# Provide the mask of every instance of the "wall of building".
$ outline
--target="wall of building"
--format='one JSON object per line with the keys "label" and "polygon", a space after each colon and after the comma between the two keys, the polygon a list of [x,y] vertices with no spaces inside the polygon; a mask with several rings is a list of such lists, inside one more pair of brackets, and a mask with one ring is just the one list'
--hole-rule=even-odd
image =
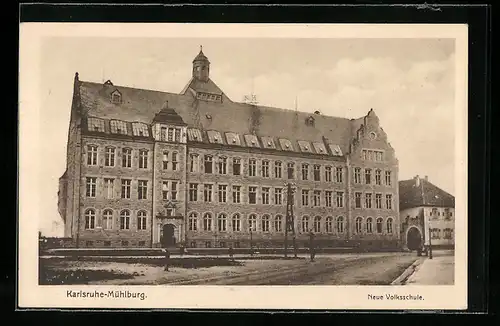
{"label": "wall of building", "polygon": [[[423,210],[425,226],[426,240],[427,245],[429,237],[431,238],[431,244],[434,246],[450,246],[454,245],[455,233],[455,212],[454,208],[436,207],[425,207]],[[446,209],[450,214],[449,216],[445,212]],[[432,233],[430,237],[428,232]],[[435,229],[434,232],[430,230]]]}
{"label": "wall of building", "polygon": [[411,228],[415,228],[418,230],[422,240],[425,243],[426,235],[424,231],[423,218],[423,207],[414,207],[405,209],[400,212],[401,226],[401,237],[404,248],[407,248],[408,242],[408,232]]}

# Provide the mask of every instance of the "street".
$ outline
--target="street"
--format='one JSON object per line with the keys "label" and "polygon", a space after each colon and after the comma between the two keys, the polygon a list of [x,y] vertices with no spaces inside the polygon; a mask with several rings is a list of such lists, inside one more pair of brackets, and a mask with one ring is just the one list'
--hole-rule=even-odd
{"label": "street", "polygon": [[454,285],[454,265],[455,258],[453,250],[440,250],[433,252],[433,259],[426,258],[418,267],[416,271],[411,275],[405,283],[407,285]]}

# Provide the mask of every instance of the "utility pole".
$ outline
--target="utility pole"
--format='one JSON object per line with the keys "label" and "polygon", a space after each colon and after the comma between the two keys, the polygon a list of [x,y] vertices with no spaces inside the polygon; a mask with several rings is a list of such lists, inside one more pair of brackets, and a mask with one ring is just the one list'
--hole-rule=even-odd
{"label": "utility pole", "polygon": [[293,206],[294,200],[294,195],[293,197],[294,190],[291,183],[287,183],[287,207],[285,225],[285,234],[284,251],[285,259],[288,255],[288,233],[291,232],[293,239],[294,257],[297,258],[296,238],[294,224]]}
{"label": "utility pole", "polygon": [[428,247],[429,255],[429,259],[433,259],[432,250],[432,244],[431,239],[432,237],[431,232],[430,217],[429,220],[429,225],[428,229],[429,235],[429,249]]}

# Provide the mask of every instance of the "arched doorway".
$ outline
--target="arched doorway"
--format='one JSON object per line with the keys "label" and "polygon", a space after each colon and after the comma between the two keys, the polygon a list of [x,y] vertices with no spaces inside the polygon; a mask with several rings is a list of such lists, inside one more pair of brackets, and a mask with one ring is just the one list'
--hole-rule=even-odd
{"label": "arched doorway", "polygon": [[420,230],[416,227],[410,227],[407,232],[407,246],[409,250],[417,250],[418,248],[422,248],[422,236]]}
{"label": "arched doorway", "polygon": [[175,238],[175,226],[172,224],[164,224],[162,230],[162,235],[161,242],[163,247],[165,248],[175,246],[176,241]]}

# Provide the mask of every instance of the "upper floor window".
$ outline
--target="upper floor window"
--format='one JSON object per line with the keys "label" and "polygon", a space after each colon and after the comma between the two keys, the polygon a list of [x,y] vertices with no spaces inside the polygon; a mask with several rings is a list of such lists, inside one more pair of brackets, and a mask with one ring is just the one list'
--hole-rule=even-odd
{"label": "upper floor window", "polygon": [[167,128],[165,127],[161,127],[160,132],[160,140],[162,141],[166,141],[167,139]]}
{"label": "upper floor window", "polygon": [[280,161],[275,161],[274,164],[274,174],[275,178],[282,178],[282,162]]}
{"label": "upper floor window", "polygon": [[233,161],[233,175],[240,175],[241,173],[241,159],[237,158],[234,158]]}
{"label": "upper floor window", "polygon": [[302,164],[302,180],[308,180],[309,169],[309,165],[307,164]]}
{"label": "upper floor window", "polygon": [[343,233],[344,231],[344,218],[341,216],[340,215],[337,219],[337,229],[338,233]]}
{"label": "upper floor window", "polygon": [[381,171],[377,169],[375,172],[375,184],[377,185],[381,185]]}
{"label": "upper floor window", "polygon": [[147,226],[147,216],[145,211],[139,211],[137,215],[137,229],[140,230],[146,230]]}
{"label": "upper floor window", "polygon": [[392,209],[392,194],[387,194],[386,197],[386,207],[388,210]]}
{"label": "upper floor window", "polygon": [[130,199],[131,195],[131,180],[127,179],[122,179],[121,182],[121,198],[128,199]]}
{"label": "upper floor window", "polygon": [[227,201],[227,185],[219,185],[218,188],[218,194],[219,202],[224,203]]}
{"label": "upper floor window", "polygon": [[294,179],[294,163],[291,163],[291,162],[287,164],[287,178],[290,179]]}
{"label": "upper floor window", "polygon": [[362,217],[357,217],[355,221],[355,231],[357,234],[361,234],[362,232]]}
{"label": "upper floor window", "polygon": [[168,170],[169,158],[169,152],[165,151],[163,152],[162,161],[162,166],[164,170]]}
{"label": "upper floor window", "polygon": [[94,209],[88,209],[85,213],[85,229],[95,229],[96,223],[96,217]]}
{"label": "upper floor window", "polygon": [[249,231],[253,231],[253,232],[257,231],[257,216],[255,214],[251,214],[248,219],[248,223]]}
{"label": "upper floor window", "polygon": [[367,184],[371,184],[371,169],[365,169],[365,183]]}
{"label": "upper floor window", "polygon": [[111,95],[111,97],[112,103],[116,104],[120,104],[121,102],[121,96],[120,92],[116,91],[114,91]]}
{"label": "upper floor window", "polygon": [[302,219],[301,230],[304,234],[305,233],[309,231],[309,217],[305,216]]}
{"label": "upper floor window", "polygon": [[321,205],[321,201],[320,199],[321,195],[321,191],[319,190],[314,190],[313,193],[313,206],[317,207]]}
{"label": "upper floor window", "polygon": [[213,160],[212,156],[208,155],[205,155],[204,158],[204,167],[205,173],[209,173],[209,174],[213,173]]}
{"label": "upper floor window", "polygon": [[268,187],[263,187],[262,190],[262,204],[268,205],[270,202],[269,197],[270,199],[270,188]]}
{"label": "upper floor window", "polygon": [[342,183],[343,181],[343,168],[341,167],[336,167],[335,179],[336,179],[335,181],[339,183]]}
{"label": "upper floor window", "polygon": [[332,196],[333,192],[330,190],[326,190],[325,193],[325,206],[328,207],[332,207]]}
{"label": "upper floor window", "polygon": [[122,151],[122,167],[130,168],[132,164],[132,149],[128,148],[124,148]]}
{"label": "upper floor window", "polygon": [[190,158],[189,165],[190,172],[199,172],[199,155],[197,154],[190,154]]}
{"label": "upper floor window", "polygon": [[379,217],[376,221],[376,225],[377,233],[379,233],[379,234],[383,232],[382,223],[383,223],[383,219]]}
{"label": "upper floor window", "polygon": [[337,207],[342,208],[344,205],[344,193],[339,191],[336,194],[336,201]]}
{"label": "upper floor window", "polygon": [[302,190],[302,206],[308,206],[309,204],[309,190]]}
{"label": "upper floor window", "polygon": [[110,167],[116,166],[115,165],[115,148],[111,147],[106,147],[105,152],[105,166]]}
{"label": "upper floor window", "polygon": [[314,232],[317,233],[321,232],[321,218],[322,217],[319,216],[315,217],[314,222]]}
{"label": "upper floor window", "polygon": [[189,191],[188,193],[189,197],[189,201],[194,202],[198,201],[197,200],[198,190],[198,184],[194,183],[190,183],[189,187]]}
{"label": "upper floor window", "polygon": [[282,216],[280,215],[276,215],[274,221],[274,230],[277,232],[281,232],[283,231],[282,226]]}
{"label": "upper floor window", "polygon": [[372,208],[372,194],[370,193],[366,193],[365,196],[365,208]]}
{"label": "upper floor window", "polygon": [[370,217],[368,217],[366,221],[366,229],[367,233],[371,234],[372,232],[373,234],[373,219]]}
{"label": "upper floor window", "polygon": [[314,165],[313,168],[313,175],[314,181],[320,181],[320,167],[321,169],[320,165]]}
{"label": "upper floor window", "polygon": [[120,215],[120,229],[125,230],[131,229],[130,228],[130,211],[126,210],[123,210]]}
{"label": "upper floor window", "polygon": [[385,182],[387,186],[391,186],[392,184],[391,171],[385,171]]}
{"label": "upper floor window", "polygon": [[325,169],[325,181],[327,182],[331,182],[332,180],[332,167],[330,166],[326,166]]}
{"label": "upper floor window", "polygon": [[212,229],[212,215],[209,213],[205,213],[203,217],[203,221],[204,231],[211,231]]}
{"label": "upper floor window", "polygon": [[258,187],[253,186],[249,186],[248,199],[248,203],[251,204],[256,204],[257,188]]}
{"label": "upper floor window", "polygon": [[333,218],[330,216],[329,215],[326,219],[325,224],[325,228],[327,233],[332,233],[333,231]]}
{"label": "upper floor window", "polygon": [[268,178],[269,176],[269,161],[265,160],[263,160],[262,163],[262,177]]}
{"label": "upper floor window", "polygon": [[147,169],[148,167],[148,151],[146,150],[140,150],[139,153],[139,168]]}
{"label": "upper floor window", "polygon": [[174,138],[174,132],[173,128],[168,128],[167,133],[167,141],[172,142],[173,142]]}
{"label": "upper floor window", "polygon": [[174,141],[179,142],[181,141],[181,130],[178,128],[176,128],[174,132]]}
{"label": "upper floor window", "polygon": [[96,197],[96,188],[97,178],[95,177],[87,177],[86,180],[86,196],[89,197]]}
{"label": "upper floor window", "polygon": [[233,215],[232,220],[232,230],[235,232],[240,232],[241,230],[241,219],[239,214],[237,213]]}
{"label": "upper floor window", "polygon": [[361,168],[357,167],[355,168],[354,169],[354,183],[358,183],[357,184],[361,183]]}
{"label": "upper floor window", "polygon": [[249,159],[249,168],[248,175],[251,176],[256,176],[256,160],[254,159]]}
{"label": "upper floor window", "polygon": [[270,230],[270,219],[269,215],[263,215],[261,220],[261,224],[262,232],[269,232]]}
{"label": "upper floor window", "polygon": [[178,153],[176,152],[172,152],[172,170],[174,171],[178,170]]}
{"label": "upper floor window", "polygon": [[145,180],[139,180],[138,183],[138,198],[139,200],[143,199],[147,199],[147,183],[149,183]]}
{"label": "upper floor window", "polygon": [[393,220],[392,218],[388,218],[386,223],[387,231],[388,234],[392,234],[393,232]]}
{"label": "upper floor window", "polygon": [[233,185],[232,188],[233,203],[241,203],[241,186]]}
{"label": "upper floor window", "polygon": [[362,193],[360,192],[356,192],[355,195],[355,208],[360,208],[362,207],[361,203],[361,199]]}
{"label": "upper floor window", "polygon": [[383,208],[382,207],[382,194],[376,194],[375,197],[376,208],[379,209]]}
{"label": "upper floor window", "polygon": [[219,157],[218,166],[219,174],[227,174],[227,158],[225,157]]}
{"label": "upper floor window", "polygon": [[218,231],[221,232],[226,232],[227,228],[227,218],[226,214],[222,213],[218,215],[217,223]]}
{"label": "upper floor window", "polygon": [[105,211],[104,209],[103,216],[102,225],[103,229],[108,230],[112,229],[113,227],[113,213],[111,210],[107,209]]}
{"label": "upper floor window", "polygon": [[87,148],[87,164],[92,166],[93,165],[97,165],[98,159],[98,147],[94,145],[88,145]]}
{"label": "upper floor window", "polygon": [[212,184],[205,184],[203,190],[204,196],[203,195],[205,203],[206,202],[212,202],[213,186]]}
{"label": "upper floor window", "polygon": [[275,188],[274,191],[274,204],[277,205],[282,205],[283,203],[283,193],[282,188]]}
{"label": "upper floor window", "polygon": [[188,225],[189,231],[197,231],[198,221],[198,214],[195,212],[193,212],[189,214],[189,221]]}

